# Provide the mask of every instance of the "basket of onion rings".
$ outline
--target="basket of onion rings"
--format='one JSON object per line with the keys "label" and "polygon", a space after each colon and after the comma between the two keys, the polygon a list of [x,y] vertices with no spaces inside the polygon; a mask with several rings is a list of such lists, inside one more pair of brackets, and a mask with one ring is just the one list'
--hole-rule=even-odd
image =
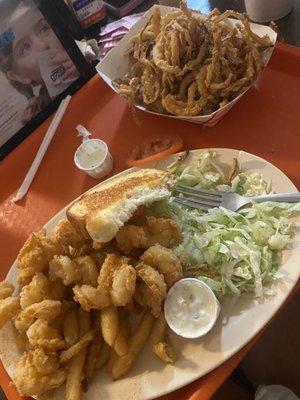
{"label": "basket of onion rings", "polygon": [[110,86],[133,106],[148,112],[211,126],[217,123],[255,82],[262,73],[270,58],[278,35],[269,27],[251,23],[247,15],[228,10],[222,14],[216,9],[208,14],[190,10],[183,1],[178,8],[155,5],[146,13],[118,44],[97,66],[97,71]]}

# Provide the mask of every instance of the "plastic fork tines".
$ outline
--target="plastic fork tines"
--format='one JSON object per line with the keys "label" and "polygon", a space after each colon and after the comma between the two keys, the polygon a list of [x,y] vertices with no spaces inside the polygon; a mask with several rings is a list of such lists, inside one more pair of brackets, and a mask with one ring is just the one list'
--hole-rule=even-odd
{"label": "plastic fork tines", "polygon": [[218,192],[206,190],[201,188],[196,188],[192,187],[192,188],[180,184],[176,186],[179,194],[176,201],[180,203],[188,206],[206,208],[217,207],[221,205],[222,199],[222,194],[218,193]]}

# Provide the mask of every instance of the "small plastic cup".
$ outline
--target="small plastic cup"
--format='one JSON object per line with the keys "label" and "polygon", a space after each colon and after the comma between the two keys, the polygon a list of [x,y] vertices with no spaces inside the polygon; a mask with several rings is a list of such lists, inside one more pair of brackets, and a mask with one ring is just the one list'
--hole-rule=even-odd
{"label": "small plastic cup", "polygon": [[220,312],[220,305],[215,295],[209,286],[200,280],[193,278],[184,278],[175,283],[168,292],[164,306],[164,310],[166,321],[171,330],[181,337],[192,339],[199,338],[207,334],[212,329],[216,322]]}
{"label": "small plastic cup", "polygon": [[74,158],[75,165],[81,170],[90,176],[96,179],[100,179],[108,175],[112,171],[113,167],[113,160],[108,148],[107,144],[103,141],[99,139],[90,139],[83,142],[78,148],[75,153]]}

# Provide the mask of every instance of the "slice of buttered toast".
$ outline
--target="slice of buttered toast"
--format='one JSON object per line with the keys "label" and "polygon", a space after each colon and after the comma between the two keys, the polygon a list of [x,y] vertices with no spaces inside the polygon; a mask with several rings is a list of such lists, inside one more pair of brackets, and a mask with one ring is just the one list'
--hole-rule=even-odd
{"label": "slice of buttered toast", "polygon": [[174,183],[170,176],[167,172],[154,169],[141,169],[116,178],[102,184],[94,191],[90,192],[83,196],[69,207],[67,211],[67,217],[74,227],[83,234],[87,238],[91,237],[96,244],[105,243],[113,239],[118,231],[131,217],[136,210],[141,205],[147,205],[153,202],[170,196],[172,188]]}

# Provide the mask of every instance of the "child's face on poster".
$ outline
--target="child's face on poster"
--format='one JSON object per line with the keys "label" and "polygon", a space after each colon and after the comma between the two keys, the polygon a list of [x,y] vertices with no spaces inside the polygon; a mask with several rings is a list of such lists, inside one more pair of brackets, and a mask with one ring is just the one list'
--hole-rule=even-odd
{"label": "child's face on poster", "polygon": [[61,51],[63,50],[61,44],[53,31],[38,9],[20,5],[16,10],[11,17],[10,26],[14,35],[12,54],[13,58],[13,71],[17,77],[19,77],[24,81],[21,83],[29,84],[34,83],[38,84],[42,83],[42,79],[38,62],[38,53],[50,49],[57,49]]}
{"label": "child's face on poster", "polygon": [[70,79],[74,80],[78,78],[78,71],[54,32],[38,9],[25,4],[20,4],[11,16],[10,21],[10,28],[14,37],[12,45],[12,69],[9,74],[9,78],[26,85],[38,85],[44,83],[41,74],[39,62],[39,54],[46,51],[51,51],[51,56],[50,65],[62,65],[65,72],[62,80]]}

